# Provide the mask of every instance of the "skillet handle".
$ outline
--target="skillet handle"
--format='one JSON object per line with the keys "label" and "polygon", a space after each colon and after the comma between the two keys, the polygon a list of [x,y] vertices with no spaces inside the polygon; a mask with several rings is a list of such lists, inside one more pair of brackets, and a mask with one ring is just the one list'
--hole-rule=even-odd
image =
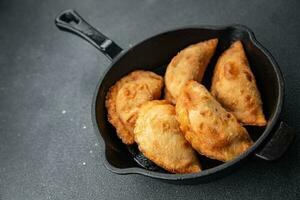
{"label": "skillet handle", "polygon": [[274,161],[280,158],[286,151],[291,144],[294,138],[295,134],[295,133],[294,129],[287,125],[285,122],[281,121],[277,129],[266,144],[260,149],[255,153],[255,156],[264,160],[269,161]]}
{"label": "skillet handle", "polygon": [[86,40],[98,49],[111,60],[112,60],[119,54],[120,54],[123,49],[120,47],[110,39],[101,33],[89,24],[75,11],[70,9],[71,10],[66,10],[62,12],[56,17],[55,22],[56,25],[59,29],[76,34]]}

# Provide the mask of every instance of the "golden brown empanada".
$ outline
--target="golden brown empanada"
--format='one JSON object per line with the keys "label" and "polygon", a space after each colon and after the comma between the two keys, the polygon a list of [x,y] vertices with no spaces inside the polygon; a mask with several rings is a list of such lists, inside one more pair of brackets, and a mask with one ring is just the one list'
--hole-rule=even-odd
{"label": "golden brown empanada", "polygon": [[106,97],[106,106],[108,113],[108,120],[116,129],[117,134],[124,144],[133,144],[134,140],[133,131],[138,112],[141,105],[147,101],[160,98],[163,85],[163,78],[155,73],[148,71],[137,70],[125,76],[114,84],[109,90]]}
{"label": "golden brown empanada", "polygon": [[181,95],[177,98],[176,110],[177,118],[180,124],[180,127],[184,134],[186,139],[189,141],[193,148],[201,154],[213,159],[216,159],[222,161],[228,161],[233,159],[248,149],[251,145],[252,141],[248,134],[246,129],[242,127],[235,117],[224,109],[213,97],[204,86],[194,81],[190,81],[183,89]]}
{"label": "golden brown empanada", "polygon": [[186,48],[182,50],[172,59],[167,68],[165,76],[166,91],[165,98],[174,104],[176,103],[176,100],[180,93],[184,85],[190,80],[195,80],[201,82],[203,76],[207,66],[209,64],[210,60],[214,53],[219,39],[212,39],[206,41],[200,42],[196,44],[191,45]]}
{"label": "golden brown empanada", "polygon": [[214,73],[212,81],[211,93],[226,109],[235,115],[238,120],[242,123],[246,125],[255,125],[262,126],[266,125],[266,121],[265,117],[263,113],[261,97],[257,87],[255,78],[251,70],[245,53],[241,41],[236,41],[221,55],[217,62]]}
{"label": "golden brown empanada", "polygon": [[134,131],[134,137],[140,151],[148,158],[158,165],[172,173],[193,173],[201,171],[201,168],[196,153],[185,139],[179,127],[179,125],[176,119],[175,107],[164,100],[155,100],[144,103],[140,109]]}

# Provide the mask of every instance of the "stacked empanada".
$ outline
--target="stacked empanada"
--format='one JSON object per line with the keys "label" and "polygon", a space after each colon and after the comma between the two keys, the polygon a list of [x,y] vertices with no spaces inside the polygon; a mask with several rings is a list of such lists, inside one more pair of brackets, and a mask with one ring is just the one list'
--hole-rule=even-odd
{"label": "stacked empanada", "polygon": [[185,86],[181,94],[177,100],[176,109],[177,117],[180,127],[184,134],[186,139],[190,142],[194,149],[199,153],[213,159],[216,159],[222,161],[228,161],[238,156],[250,147],[252,143],[246,129],[241,126],[233,115],[225,110],[213,97],[204,86],[194,81],[190,81]]}
{"label": "stacked empanada", "polygon": [[188,173],[199,172],[201,168],[196,154],[189,143],[185,139],[179,127],[179,123],[176,119],[175,107],[164,100],[153,100],[155,101],[150,101],[142,105],[136,123],[134,134],[135,140],[141,152],[148,158],[163,168],[171,172],[178,173]]}
{"label": "stacked empanada", "polygon": [[187,82],[191,80],[195,80],[201,82],[202,79],[207,66],[209,64],[210,60],[214,54],[216,48],[218,43],[218,39],[212,39],[206,41],[200,42],[196,44],[191,45],[186,48],[182,50],[172,59],[167,68],[165,75],[165,98],[172,103],[175,104],[177,99],[180,94],[182,89]]}
{"label": "stacked empanada", "polygon": [[111,87],[107,94],[106,99],[106,106],[108,113],[108,120],[116,129],[118,136],[122,141],[124,143],[128,145],[134,143],[134,138],[133,131],[137,117],[140,106],[144,103],[151,100],[159,99],[161,95],[161,91],[163,87],[163,78],[155,73],[148,71],[137,70],[127,75],[122,78]]}
{"label": "stacked empanada", "polygon": [[212,79],[211,94],[201,83],[204,73],[214,54],[218,43],[218,39],[211,39],[188,46],[182,50],[172,59],[167,68],[165,76],[165,100],[159,100],[163,86],[163,78],[153,72],[137,70],[131,73],[121,79],[112,86],[107,94],[106,105],[108,112],[108,120],[116,129],[117,134],[124,144],[130,145],[136,142],[140,151],[149,159],[161,167],[173,173],[194,173],[202,171],[196,152],[209,158],[227,162],[237,157],[247,150],[253,143],[247,131],[242,125],[254,125],[263,126],[267,124],[263,113],[261,97],[257,87],[255,78],[251,70],[244,50],[241,41],[234,42],[218,59]]}

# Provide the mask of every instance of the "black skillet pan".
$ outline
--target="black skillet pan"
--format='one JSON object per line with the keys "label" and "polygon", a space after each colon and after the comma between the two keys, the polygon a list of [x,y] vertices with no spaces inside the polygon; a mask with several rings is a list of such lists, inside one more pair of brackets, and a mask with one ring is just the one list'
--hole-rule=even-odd
{"label": "black skillet pan", "polygon": [[[278,66],[274,59],[268,51],[258,43],[250,29],[244,26],[236,25],[223,27],[211,26],[203,26],[186,28],[182,28],[162,33],[145,40],[125,51],[115,43],[91,26],[73,10],[67,10],[59,14],[55,21],[56,26],[61,29],[79,35],[97,48],[109,58],[112,62],[105,74],[100,80],[95,92],[92,107],[92,117],[97,137],[105,142],[105,166],[111,171],[118,174],[141,174],[150,177],[176,183],[197,183],[207,181],[225,174],[238,167],[247,158],[255,156],[268,161],[272,161],[278,159],[286,150],[293,140],[294,131],[279,119],[283,104],[284,94],[284,83],[282,75]],[[107,115],[105,107],[105,97],[108,90],[112,85],[122,77],[132,71],[139,69],[150,70],[162,75],[165,73],[166,66],[174,55],[183,48],[191,44],[213,38],[219,38],[219,43],[216,52],[205,74],[205,78],[202,83],[208,88],[210,88],[210,79],[217,58],[234,40],[242,40],[248,58],[262,96],[264,112],[268,120],[267,127],[246,127],[255,143],[249,150],[230,162],[223,163],[201,157],[199,158],[204,169],[202,172],[191,174],[171,174],[163,170],[147,159],[140,153],[135,145],[129,146],[123,145],[116,135],[115,130],[107,120]]]}

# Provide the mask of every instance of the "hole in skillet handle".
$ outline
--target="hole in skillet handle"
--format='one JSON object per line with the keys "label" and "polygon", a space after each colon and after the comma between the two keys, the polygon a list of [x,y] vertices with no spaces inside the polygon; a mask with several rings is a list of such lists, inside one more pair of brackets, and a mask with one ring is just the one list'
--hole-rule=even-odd
{"label": "hole in skillet handle", "polygon": [[79,15],[74,10],[70,9],[68,10],[66,10],[61,13],[56,17],[55,22],[56,24],[60,24],[60,25],[64,24],[65,25],[69,24],[73,26],[75,26],[79,24],[80,24],[81,20]]}
{"label": "hole in skillet handle", "polygon": [[64,21],[64,22],[69,23],[73,25],[78,24],[80,21],[76,16],[70,13],[66,13],[62,14],[59,18],[59,20]]}

